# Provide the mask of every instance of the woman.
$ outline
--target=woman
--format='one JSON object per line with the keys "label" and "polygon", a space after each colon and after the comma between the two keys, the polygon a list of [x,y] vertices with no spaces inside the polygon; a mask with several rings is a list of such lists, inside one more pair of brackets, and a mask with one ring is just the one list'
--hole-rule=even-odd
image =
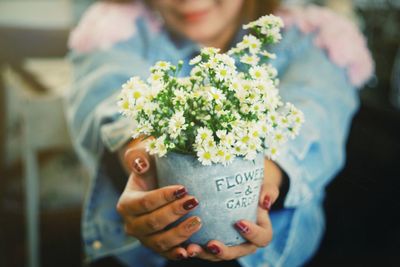
{"label": "woman", "polygon": [[[117,1],[127,3],[97,3],[89,10],[70,37],[71,57],[75,71],[75,85],[68,102],[68,115],[77,149],[93,176],[85,207],[82,227],[87,261],[93,261],[110,257],[127,266],[161,266],[174,264],[165,260],[185,259],[180,266],[193,266],[200,261],[201,266],[211,265],[212,260],[231,266],[302,266],[316,251],[324,229],[324,220],[321,208],[326,184],[331,180],[344,163],[344,147],[351,119],[359,104],[355,86],[362,84],[371,73],[372,65],[362,37],[349,22],[323,9],[279,10],[277,1],[211,0],[152,0],[143,4],[138,1]],[[201,228],[201,218],[191,217],[172,229],[162,230],[168,225],[199,205],[197,199],[179,185],[157,189],[154,165],[140,140],[130,140],[130,123],[119,115],[116,100],[120,85],[132,75],[147,76],[149,67],[157,60],[166,60],[175,63],[181,59],[187,61],[199,52],[200,46],[211,46],[226,50],[245,34],[239,26],[264,14],[279,11],[292,26],[285,29],[281,43],[273,47],[278,59],[271,62],[278,70],[281,82],[280,89],[283,100],[291,102],[304,112],[306,120],[299,137],[286,145],[276,161],[265,160],[265,177],[260,197],[257,224],[241,220],[234,225],[248,242],[239,246],[229,247],[216,240],[210,241],[205,249],[193,243],[186,247],[179,245]],[[341,54],[329,40],[336,40],[341,36],[349,37],[339,42]],[[186,64],[182,75],[187,75],[191,69]],[[335,28],[335,23],[344,28],[339,32]],[[323,17],[307,17],[315,12]],[[322,21],[328,21],[324,28]]]}

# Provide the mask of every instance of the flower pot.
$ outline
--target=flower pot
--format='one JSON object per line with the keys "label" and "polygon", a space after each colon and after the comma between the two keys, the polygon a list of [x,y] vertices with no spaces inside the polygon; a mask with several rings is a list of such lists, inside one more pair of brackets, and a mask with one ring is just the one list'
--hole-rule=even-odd
{"label": "flower pot", "polygon": [[191,237],[187,243],[196,243],[204,246],[211,240],[218,240],[229,246],[237,245],[245,241],[234,227],[234,223],[242,219],[249,220],[255,222],[257,217],[257,210],[260,188],[262,184],[264,175],[264,156],[262,153],[258,154],[255,160],[251,161],[238,157],[234,159],[232,163],[227,166],[220,164],[215,164],[208,166],[202,165],[195,156],[173,153],[169,152],[165,157],[156,157],[156,162],[157,174],[160,187],[179,184],[185,186],[189,193],[197,198],[199,202],[199,206],[179,220],[174,225],[179,223],[190,216],[196,215],[200,217],[202,221],[202,228]]}

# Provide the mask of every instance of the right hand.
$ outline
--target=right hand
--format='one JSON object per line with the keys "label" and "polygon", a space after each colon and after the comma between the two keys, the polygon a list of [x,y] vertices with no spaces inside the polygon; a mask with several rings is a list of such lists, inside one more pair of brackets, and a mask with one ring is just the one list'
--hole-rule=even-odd
{"label": "right hand", "polygon": [[[146,140],[129,146],[124,155],[125,164],[131,171],[127,184],[117,204],[117,209],[124,221],[124,227],[127,234],[136,238],[144,245],[168,259],[175,260],[189,257],[186,249],[179,245],[185,241],[193,234],[201,228],[201,223],[200,218],[193,216],[188,218],[175,227],[164,229],[169,225],[197,207],[198,201],[194,197],[189,195],[184,187],[180,185],[175,185],[164,187],[159,189],[155,189],[157,184],[153,161],[144,149]],[[140,162],[144,162],[144,168],[139,168],[135,167],[138,158],[140,158]]]}

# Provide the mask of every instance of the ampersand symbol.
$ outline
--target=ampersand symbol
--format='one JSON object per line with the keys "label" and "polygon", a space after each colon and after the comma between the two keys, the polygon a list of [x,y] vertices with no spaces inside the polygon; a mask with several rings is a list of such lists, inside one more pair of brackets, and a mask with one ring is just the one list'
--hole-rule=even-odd
{"label": "ampersand symbol", "polygon": [[245,189],[245,194],[246,196],[252,194],[253,192],[251,188],[251,186],[248,186],[246,190]]}

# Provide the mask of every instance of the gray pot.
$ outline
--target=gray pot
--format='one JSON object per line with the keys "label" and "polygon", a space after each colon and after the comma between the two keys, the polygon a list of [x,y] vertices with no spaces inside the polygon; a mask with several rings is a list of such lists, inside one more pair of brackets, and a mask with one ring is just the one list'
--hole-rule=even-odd
{"label": "gray pot", "polygon": [[169,152],[166,156],[160,158],[156,156],[156,162],[157,174],[160,187],[179,184],[185,186],[189,193],[197,198],[199,202],[199,206],[174,224],[174,225],[191,216],[195,215],[200,217],[203,225],[201,229],[190,238],[187,243],[196,243],[204,246],[211,240],[218,240],[229,246],[241,244],[245,241],[233,226],[238,220],[244,219],[256,222],[259,194],[264,175],[264,157],[262,153],[258,154],[255,160],[249,161],[242,158],[235,158],[233,162],[227,166],[220,164],[214,164],[210,166],[203,166],[194,156],[174,153]]}

